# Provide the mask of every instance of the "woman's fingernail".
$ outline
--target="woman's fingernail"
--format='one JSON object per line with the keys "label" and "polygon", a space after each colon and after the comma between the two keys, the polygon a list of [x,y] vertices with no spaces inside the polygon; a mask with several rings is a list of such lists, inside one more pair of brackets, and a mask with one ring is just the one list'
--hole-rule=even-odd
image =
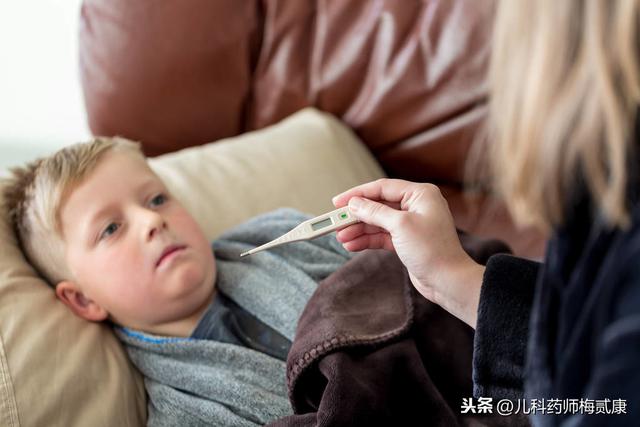
{"label": "woman's fingernail", "polygon": [[363,202],[364,201],[360,198],[358,197],[354,197],[350,199],[348,204],[350,209],[355,212],[356,211],[362,206]]}

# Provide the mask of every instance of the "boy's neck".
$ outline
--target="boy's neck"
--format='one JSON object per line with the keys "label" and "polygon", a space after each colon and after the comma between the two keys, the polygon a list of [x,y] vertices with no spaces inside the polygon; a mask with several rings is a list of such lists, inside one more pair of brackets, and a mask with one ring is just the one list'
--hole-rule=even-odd
{"label": "boy's neck", "polygon": [[208,298],[205,299],[203,304],[192,314],[187,317],[168,323],[159,325],[149,328],[145,328],[144,332],[147,332],[155,335],[177,337],[190,337],[207,309],[216,295],[217,291],[214,286]]}

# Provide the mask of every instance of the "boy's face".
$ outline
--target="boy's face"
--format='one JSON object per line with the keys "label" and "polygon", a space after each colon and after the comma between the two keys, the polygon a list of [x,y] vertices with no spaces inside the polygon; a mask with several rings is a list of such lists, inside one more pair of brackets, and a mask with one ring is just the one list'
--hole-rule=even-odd
{"label": "boy's face", "polygon": [[215,278],[215,265],[212,250],[198,224],[177,200],[173,199],[162,182],[148,166],[145,159],[133,153],[112,151],[104,154],[94,170],[69,194],[60,212],[68,266],[73,280],[81,294],[75,303],[92,302],[106,311],[112,320],[121,325],[152,332],[172,333],[172,326],[200,312],[208,303],[213,291]]}

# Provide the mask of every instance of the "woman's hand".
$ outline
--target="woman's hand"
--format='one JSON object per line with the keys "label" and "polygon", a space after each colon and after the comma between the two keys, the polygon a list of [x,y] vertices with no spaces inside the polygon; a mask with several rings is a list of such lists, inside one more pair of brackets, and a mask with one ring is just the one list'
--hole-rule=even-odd
{"label": "woman's hand", "polygon": [[361,222],[338,231],[337,238],[348,251],[360,251],[366,249],[383,249],[395,251],[407,269],[411,280],[416,289],[426,298],[442,307],[475,328],[480,288],[484,267],[474,262],[466,253],[461,246],[448,205],[437,186],[430,184],[391,179],[381,179],[351,189],[333,198],[335,207],[349,206],[350,210]]}

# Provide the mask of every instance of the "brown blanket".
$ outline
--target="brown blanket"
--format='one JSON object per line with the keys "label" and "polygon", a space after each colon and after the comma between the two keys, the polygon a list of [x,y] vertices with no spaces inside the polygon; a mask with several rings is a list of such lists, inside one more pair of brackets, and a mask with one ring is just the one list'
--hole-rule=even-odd
{"label": "brown blanket", "polygon": [[[473,344],[473,329],[419,295],[410,283],[406,270],[395,254],[381,251],[368,251],[357,256],[320,284],[301,316],[287,363],[287,376],[289,395],[295,414],[274,422],[271,426],[398,426],[527,425],[523,419],[461,413],[462,398],[472,397],[471,367]],[[487,244],[462,234],[463,247],[481,263],[491,254],[509,249],[494,242]]]}

